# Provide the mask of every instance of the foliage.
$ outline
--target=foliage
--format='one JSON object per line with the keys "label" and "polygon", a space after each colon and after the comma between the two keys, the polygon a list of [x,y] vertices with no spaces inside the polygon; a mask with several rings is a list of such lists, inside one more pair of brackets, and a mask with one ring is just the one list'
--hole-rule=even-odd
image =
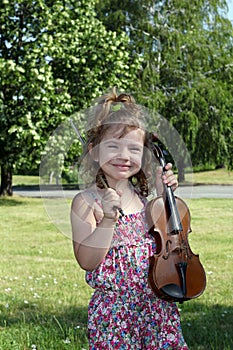
{"label": "foliage", "polygon": [[[1,78],[0,101],[0,140],[1,194],[10,193],[12,169],[20,169],[34,171],[38,169],[42,151],[45,147],[49,136],[60,124],[74,113],[88,106],[91,100],[115,84],[121,89],[133,92],[138,102],[159,113],[164,117],[177,129],[190,153],[194,166],[206,166],[206,163],[233,168],[232,125],[233,102],[231,97],[233,92],[232,37],[232,25],[225,17],[227,4],[225,0],[199,0],[191,3],[184,0],[154,1],[149,0],[133,1],[108,0],[103,2],[96,0],[68,1],[22,0],[15,2],[4,0],[0,18],[1,33],[0,38],[0,60]],[[177,168],[182,175],[187,162],[181,149],[177,148]],[[80,144],[73,145],[67,155],[69,162],[80,154]]]}
{"label": "foliage", "polygon": [[[232,157],[232,87],[233,68],[231,56],[233,52],[232,38],[233,32],[231,23],[226,17],[226,1],[220,0],[187,2],[183,0],[155,1],[145,0],[136,2],[137,6],[133,6],[131,1],[123,2],[119,0],[101,2],[96,9],[99,17],[108,28],[122,30],[129,35],[131,46],[131,53],[136,51],[143,57],[142,68],[139,73],[137,83],[134,87],[137,99],[152,110],[156,110],[174,125],[182,137],[191,154],[193,165],[204,165],[209,162],[218,166],[224,164],[230,168],[233,166]],[[184,155],[181,153],[180,163]]]}
{"label": "foliage", "polygon": [[40,152],[44,147],[49,135],[67,116],[84,107],[95,97],[104,91],[110,86],[117,85],[122,88],[129,88],[134,80],[134,73],[139,64],[136,56],[130,58],[127,50],[128,38],[124,33],[118,34],[107,30],[95,16],[94,7],[94,1],[84,0],[78,2],[70,0],[65,1],[21,0],[14,2],[4,0],[4,5],[1,9],[0,23],[2,30],[0,38],[1,42],[0,54],[1,84],[0,105],[1,109],[0,126],[0,166],[12,170],[15,165],[37,168],[40,161]]}

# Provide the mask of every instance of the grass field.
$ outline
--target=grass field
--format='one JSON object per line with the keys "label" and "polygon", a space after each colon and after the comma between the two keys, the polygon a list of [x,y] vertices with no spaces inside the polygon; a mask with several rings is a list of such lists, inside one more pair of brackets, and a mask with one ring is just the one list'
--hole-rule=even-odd
{"label": "grass field", "polygon": [[220,169],[216,170],[213,170],[201,172],[195,172],[193,175],[193,182],[197,184],[228,184],[233,185],[233,171],[228,171],[225,169]]}
{"label": "grass field", "polygon": [[[71,240],[60,233],[47,216],[41,199],[12,196],[12,198],[0,198],[0,212],[1,264],[0,287],[0,350],[61,350],[69,349],[74,350],[88,349],[86,335],[87,307],[92,291],[86,284],[84,280],[84,273],[77,264],[73,255]],[[189,237],[189,242],[194,253],[199,253],[207,274],[207,289],[201,297],[179,305],[184,336],[191,350],[228,350],[233,349],[233,336],[232,332],[233,316],[232,282],[233,270],[233,199],[193,199],[189,205],[192,217],[191,227],[193,231]]]}

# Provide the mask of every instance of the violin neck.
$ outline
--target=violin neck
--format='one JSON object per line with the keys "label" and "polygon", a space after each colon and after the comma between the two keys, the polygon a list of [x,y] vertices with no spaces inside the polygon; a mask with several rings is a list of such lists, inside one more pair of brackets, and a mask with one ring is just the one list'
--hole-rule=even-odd
{"label": "violin neck", "polygon": [[[177,208],[176,201],[172,188],[164,184],[164,202],[166,211],[168,226],[168,233],[171,234],[177,234],[181,231],[183,230],[179,213]],[[161,148],[159,147],[160,146],[154,145],[154,149],[155,155],[159,162],[162,167],[164,173],[166,172],[165,165],[166,167],[166,162]]]}
{"label": "violin neck", "polygon": [[168,227],[168,233],[171,234],[177,234],[181,231],[183,230],[179,213],[177,207],[175,197],[171,188],[165,185],[164,187],[165,197],[164,199],[167,217]]}

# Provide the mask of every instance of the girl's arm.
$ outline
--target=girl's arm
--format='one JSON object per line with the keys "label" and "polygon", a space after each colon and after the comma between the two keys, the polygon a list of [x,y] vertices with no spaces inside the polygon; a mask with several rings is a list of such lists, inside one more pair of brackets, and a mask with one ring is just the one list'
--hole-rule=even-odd
{"label": "girl's arm", "polygon": [[[74,253],[76,258],[80,266],[85,270],[90,271],[96,268],[102,261],[105,257],[111,244],[112,239],[117,216],[109,211],[110,214],[105,216],[93,201],[92,202],[82,194],[78,194],[74,199],[72,203],[71,214],[71,219]],[[96,223],[96,216],[100,216],[101,220],[97,227]]]}

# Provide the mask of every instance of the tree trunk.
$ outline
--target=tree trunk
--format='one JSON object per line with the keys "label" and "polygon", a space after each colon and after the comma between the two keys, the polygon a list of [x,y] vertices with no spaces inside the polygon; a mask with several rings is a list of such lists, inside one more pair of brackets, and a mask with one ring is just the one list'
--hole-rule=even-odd
{"label": "tree trunk", "polygon": [[184,163],[182,160],[180,160],[177,162],[178,174],[178,182],[180,183],[185,181]]}
{"label": "tree trunk", "polygon": [[12,184],[12,168],[8,166],[1,165],[1,181],[0,192],[0,196],[11,196],[13,195]]}

